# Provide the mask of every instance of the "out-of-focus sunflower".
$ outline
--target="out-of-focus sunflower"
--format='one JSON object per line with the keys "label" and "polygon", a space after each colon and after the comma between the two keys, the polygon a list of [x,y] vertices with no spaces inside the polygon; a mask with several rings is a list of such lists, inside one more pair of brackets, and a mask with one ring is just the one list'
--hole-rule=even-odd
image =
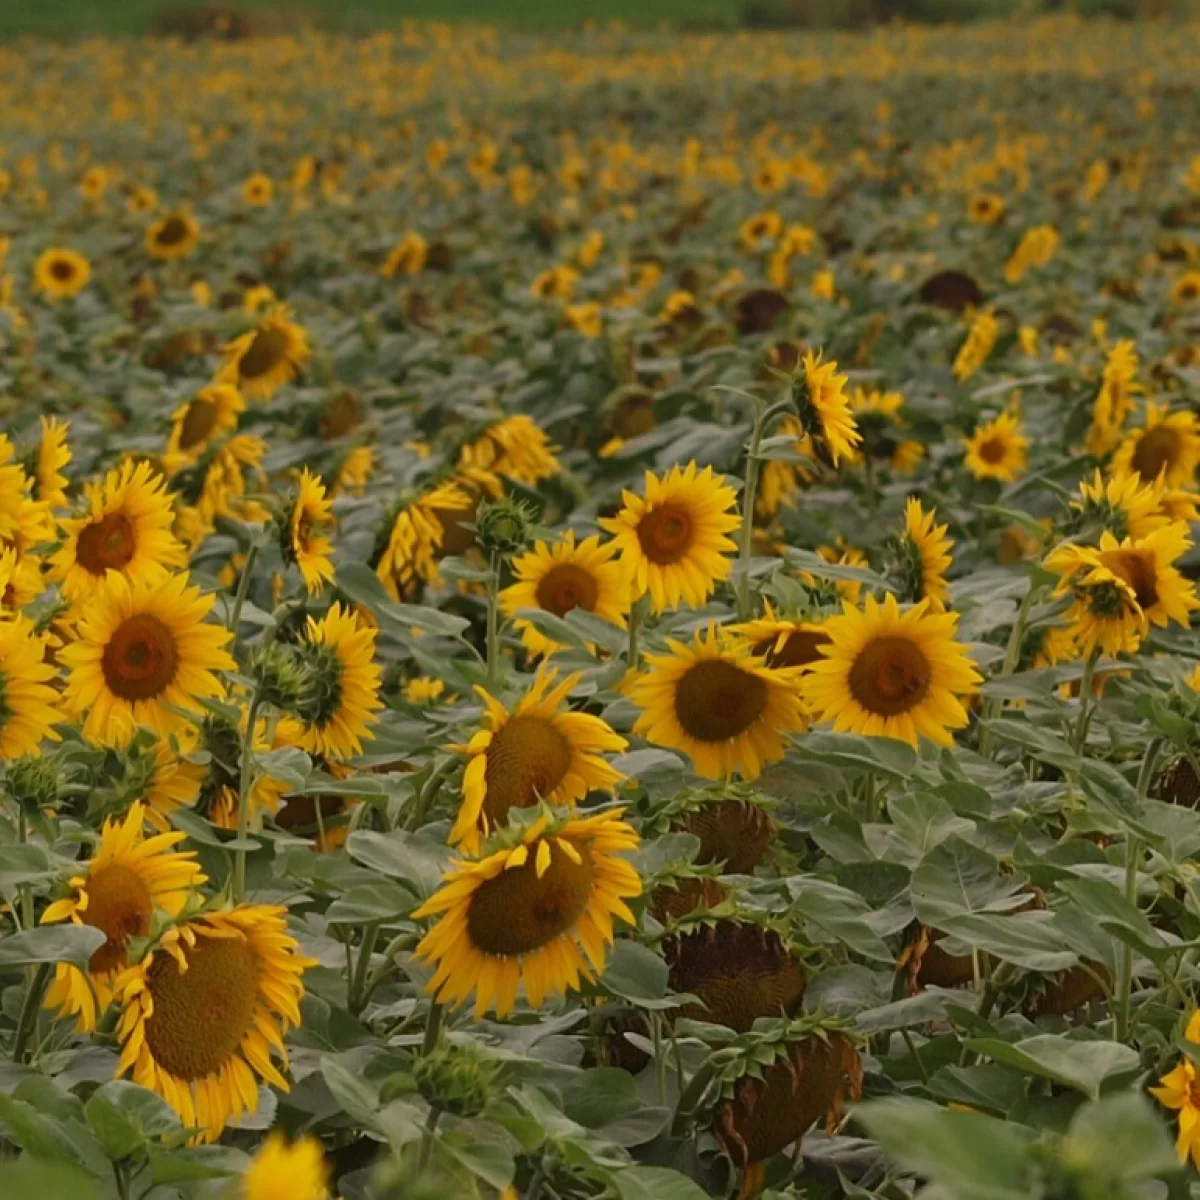
{"label": "out-of-focus sunflower", "polygon": [[531,487],[562,471],[546,433],[526,414],[518,414],[499,421],[478,438],[463,447],[460,454],[459,466],[508,477]]}
{"label": "out-of-focus sunflower", "polygon": [[223,347],[224,361],[218,380],[235,385],[248,399],[268,400],[281,387],[293,381],[312,354],[305,329],[291,319],[291,311],[284,305],[276,305],[266,312],[258,326]]}
{"label": "out-of-focus sunflower", "polygon": [[241,186],[241,197],[244,203],[252,207],[263,207],[269,205],[274,197],[274,184],[270,177],[261,172],[255,172],[246,178]]}
{"label": "out-of-focus sunflower", "polygon": [[943,610],[950,591],[945,575],[952,563],[950,551],[953,544],[946,534],[948,528],[946,524],[936,525],[936,510],[925,511],[919,499],[910,496],[905,509],[905,528],[898,540],[898,559],[904,596],[913,601],[929,599],[931,611]]}
{"label": "out-of-focus sunflower", "polygon": [[808,350],[802,358],[802,388],[797,391],[801,423],[824,460],[835,467],[844,459],[852,459],[862,439],[845,391],[847,380],[838,370],[837,361],[822,362],[819,355]]}
{"label": "out-of-focus sunflower", "polygon": [[90,262],[81,254],[69,248],[53,247],[44,251],[34,263],[34,287],[52,301],[56,301],[76,296],[87,286],[91,276]]}
{"label": "out-of-focus sunflower", "polygon": [[474,509],[476,499],[460,481],[452,480],[438,484],[400,506],[394,517],[385,548],[375,571],[394,600],[408,599],[421,583],[432,583],[438,576],[437,562],[443,550],[448,522],[456,516],[464,517]]}
{"label": "out-of-focus sunflower", "polygon": [[1112,464],[1112,471],[1134,473],[1145,483],[1160,481],[1169,487],[1191,487],[1195,481],[1196,469],[1200,462],[1200,421],[1190,409],[1170,410],[1168,406],[1149,401],[1146,406],[1145,421],[1141,428],[1130,430],[1116,451]]}
{"label": "out-of-focus sunflower", "polygon": [[161,261],[172,261],[186,258],[192,254],[199,242],[200,228],[198,223],[187,211],[177,211],[166,215],[155,221],[147,228],[145,236],[145,247],[150,256]]}
{"label": "out-of-focus sunflower", "polygon": [[52,685],[56,673],[53,666],[46,662],[46,642],[29,620],[20,615],[7,614],[0,618],[0,761],[10,761],[38,751],[44,739],[60,740],[53,726],[62,720],[58,692]]}
{"label": "out-of-focus sunflower", "polygon": [[409,231],[392,248],[380,268],[380,274],[387,279],[392,279],[401,274],[412,276],[418,274],[424,268],[428,255],[428,244],[425,238],[415,231]]}
{"label": "out-of-focus sunflower", "polygon": [[1083,524],[1095,523],[1118,538],[1130,537],[1138,539],[1169,523],[1173,519],[1164,508],[1160,489],[1142,479],[1139,475],[1126,471],[1112,471],[1107,478],[1098,468],[1090,479],[1085,477],[1079,484],[1079,499],[1072,501],[1072,508],[1076,510]]}
{"label": "out-of-focus sunflower", "polygon": [[990,225],[996,223],[1005,213],[1005,204],[1003,198],[994,193],[982,192],[976,192],[969,197],[967,205],[967,214],[970,221],[977,224]]}
{"label": "out-of-focus sunflower", "polygon": [[976,479],[996,479],[1002,482],[1012,482],[1026,469],[1028,438],[1024,436],[1020,416],[1014,411],[1008,411],[987,422],[979,423],[971,437],[963,440],[966,467]]}
{"label": "out-of-focus sunflower", "polygon": [[66,489],[69,481],[62,471],[70,464],[72,456],[68,440],[69,424],[54,417],[41,416],[40,421],[41,436],[36,449],[36,460],[34,466],[34,499],[52,509],[62,508],[67,502]]}
{"label": "out-of-focus sunflower", "polygon": [[1117,341],[1108,352],[1102,374],[1101,385],[1094,400],[1092,422],[1087,436],[1086,447],[1091,454],[1098,456],[1108,453],[1120,442],[1124,425],[1133,407],[1134,397],[1145,389],[1137,381],[1138,357],[1134,341],[1127,339]]}
{"label": "out-of-focus sunflower", "polygon": [[327,1200],[330,1171],[321,1141],[313,1136],[303,1136],[289,1144],[282,1133],[274,1132],[267,1136],[241,1178],[239,1200]]}
{"label": "out-of-focus sunflower", "polygon": [[215,383],[203,387],[188,401],[176,409],[172,415],[172,426],[163,458],[166,467],[172,474],[185,464],[197,462],[209,447],[223,436],[237,429],[240,415],[245,409],[245,401],[235,387],[229,384]]}
{"label": "out-of-focus sunflower", "polygon": [[300,571],[309,594],[313,596],[322,590],[326,582],[332,582],[336,573],[331,559],[332,544],[323,531],[332,526],[332,502],[326,498],[325,489],[320,479],[305,468],[299,480],[297,493],[287,520],[285,558],[295,562]]}

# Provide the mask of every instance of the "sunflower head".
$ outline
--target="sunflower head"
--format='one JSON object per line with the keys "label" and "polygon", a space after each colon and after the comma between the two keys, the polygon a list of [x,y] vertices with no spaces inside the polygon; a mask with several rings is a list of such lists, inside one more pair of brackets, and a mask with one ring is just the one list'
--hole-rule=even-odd
{"label": "sunflower head", "polygon": [[91,265],[85,257],[74,250],[63,248],[51,248],[44,251],[37,260],[34,267],[34,287],[52,301],[56,301],[72,297],[81,293],[91,279]]}
{"label": "sunflower head", "polygon": [[536,519],[536,513],[533,507],[526,502],[506,497],[497,500],[480,504],[476,512],[475,523],[476,539],[485,552],[502,556],[509,556],[517,553],[525,547],[529,539],[529,532]]}
{"label": "sunflower head", "polygon": [[970,438],[964,440],[966,466],[975,479],[994,479],[1011,483],[1026,468],[1028,439],[1024,435],[1019,416],[1014,412],[1007,412],[988,422],[979,423]]}
{"label": "sunflower head", "polygon": [[835,468],[842,459],[852,459],[862,438],[845,392],[847,381],[845,376],[838,372],[836,361],[822,361],[820,355],[810,351],[805,353],[801,361],[801,369],[794,377],[792,396],[800,415],[801,424],[812,439],[819,456]]}
{"label": "sunflower head", "polygon": [[1164,487],[1189,487],[1194,484],[1197,467],[1200,463],[1200,420],[1188,409],[1170,410],[1166,404],[1158,405],[1151,401],[1147,405],[1144,425],[1129,432],[1114,454],[1112,470],[1135,474],[1146,484],[1160,483]]}
{"label": "sunflower head", "polygon": [[170,261],[185,258],[193,252],[199,240],[200,228],[194,218],[184,210],[165,215],[151,224],[147,229],[145,237],[145,247],[151,257],[163,261]]}
{"label": "sunflower head", "polygon": [[319,594],[327,582],[332,582],[335,572],[331,556],[332,544],[326,534],[333,522],[332,503],[321,480],[306,467],[302,472],[288,512],[280,524],[280,549],[285,562],[297,565],[309,595]]}
{"label": "sunflower head", "polygon": [[465,1120],[480,1116],[498,1094],[503,1063],[479,1042],[474,1040],[455,1042],[443,1039],[431,1052],[418,1058],[413,1065],[413,1073],[419,1092],[431,1106]]}
{"label": "sunflower head", "polygon": [[932,609],[938,611],[944,608],[950,591],[945,576],[952,563],[950,552],[953,542],[946,536],[947,524],[936,525],[936,512],[924,510],[918,498],[910,497],[906,505],[904,530],[892,543],[890,575],[901,596],[910,602],[929,600]]}
{"label": "sunflower head", "polygon": [[225,383],[215,383],[202,388],[187,402],[179,407],[172,416],[172,426],[164,456],[164,461],[172,474],[184,465],[196,462],[217,439],[236,430],[246,403],[235,387]]}
{"label": "sunflower head", "polygon": [[304,1136],[289,1144],[280,1132],[272,1132],[263,1142],[241,1179],[241,1200],[327,1200],[330,1172],[320,1140],[311,1136]]}
{"label": "sunflower head", "polygon": [[770,814],[771,803],[751,786],[727,783],[719,786],[685,791],[668,803],[657,819],[659,828],[690,833],[700,840],[694,861],[700,865],[719,864],[726,874],[749,874],[763,860],[778,830]]}
{"label": "sunflower head", "polygon": [[280,388],[293,380],[312,354],[306,331],[291,319],[291,311],[284,305],[275,305],[266,312],[256,327],[224,347],[225,359],[219,381],[234,384],[247,398],[267,400]]}

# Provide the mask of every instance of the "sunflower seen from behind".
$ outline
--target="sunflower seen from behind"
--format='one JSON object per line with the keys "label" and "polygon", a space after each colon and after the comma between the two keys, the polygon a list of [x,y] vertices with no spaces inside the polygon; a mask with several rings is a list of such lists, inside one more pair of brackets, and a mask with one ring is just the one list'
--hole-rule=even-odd
{"label": "sunflower seen from behind", "polygon": [[1028,439],[1024,434],[1020,416],[1014,411],[1008,411],[989,421],[978,424],[970,438],[964,439],[965,465],[976,480],[993,479],[1007,483],[1013,482],[1026,468]]}
{"label": "sunflower seen from behind", "polygon": [[693,461],[686,468],[676,465],[662,478],[646,471],[644,498],[624,490],[622,510],[613,518],[602,518],[599,525],[614,536],[613,544],[630,579],[634,599],[648,593],[652,612],[660,613],[685,603],[696,608],[703,605],[718,584],[730,576],[736,543],[727,535],[740,526],[735,490],[707,466],[701,472]]}
{"label": "sunflower seen from behind", "polygon": [[806,728],[797,685],[806,667],[766,667],[742,641],[728,638],[711,625],[704,631],[697,631],[690,645],[668,639],[668,654],[648,654],[646,670],[633,678],[627,689],[630,700],[642,710],[633,731],[655,744],[687,753],[697,774],[708,779],[726,779],[738,773],[748,781],[758,777],[765,766],[782,758],[789,736]]}
{"label": "sunflower seen from behind", "polygon": [[1079,497],[1071,502],[1071,507],[1078,515],[1079,524],[1086,526],[1094,524],[1120,538],[1126,537],[1141,538],[1171,522],[1171,517],[1164,507],[1162,490],[1132,472],[1112,471],[1107,477],[1097,468],[1090,479],[1086,477],[1079,483]]}
{"label": "sunflower seen from behind", "polygon": [[83,255],[69,248],[53,247],[43,251],[34,264],[34,287],[49,300],[55,302],[77,296],[87,287],[91,277],[91,265]]}
{"label": "sunflower seen from behind", "polygon": [[333,526],[332,503],[320,478],[305,468],[298,482],[296,494],[286,521],[286,532],[283,547],[284,559],[297,565],[309,595],[318,594],[327,582],[333,582],[335,571],[331,558],[332,544],[325,532]]}
{"label": "sunflower seen from behind", "polygon": [[[576,609],[592,613],[614,625],[624,629],[629,608],[629,585],[624,569],[613,557],[615,544],[602,545],[596,535],[576,543],[574,531],[567,531],[560,540],[549,545],[539,540],[531,550],[512,559],[510,565],[517,580],[500,594],[502,610],[512,619],[521,609],[537,609],[561,617]],[[552,654],[561,645],[539,631],[530,621],[518,618],[514,622],[528,651],[538,656]]]}
{"label": "sunflower seen from behind", "polygon": [[483,725],[465,745],[454,747],[468,757],[463,780],[463,800],[447,841],[467,853],[478,853],[483,838],[507,821],[512,810],[530,808],[541,801],[558,806],[572,806],[593,790],[613,791],[623,777],[602,755],[623,752],[628,742],[598,717],[566,709],[568,697],[583,677],[577,672],[560,680],[555,670],[542,668],[527,691],[510,710],[483,688],[476,689],[485,705]]}
{"label": "sunflower seen from behind", "polygon": [[929,599],[931,611],[939,611],[945,608],[949,593],[946,574],[952,564],[951,551],[953,543],[946,535],[948,524],[936,524],[936,510],[926,511],[917,497],[910,497],[906,503],[904,530],[896,540],[895,556],[897,573],[903,596],[913,601]]}
{"label": "sunflower seen from behind", "polygon": [[206,881],[193,852],[175,849],[187,836],[181,832],[161,832],[145,838],[146,806],[136,801],[122,819],[105,818],[98,847],[82,872],[69,878],[72,896],[52,902],[41,916],[43,925],[65,921],[101,930],[107,939],[89,959],[89,980],[75,965],[59,963],[42,1005],[76,1018],[76,1031],[89,1032],[95,1028],[97,1015],[111,1004],[113,983],[117,973],[128,965],[126,955],[128,939],[149,937],[156,908],[176,918],[196,888]]}
{"label": "sunflower seen from behind", "polygon": [[303,327],[292,320],[291,310],[286,305],[275,305],[265,313],[257,326],[223,347],[224,361],[218,380],[235,386],[246,398],[254,400],[268,400],[282,387],[292,382],[312,354],[307,335]]}
{"label": "sunflower seen from behind", "polygon": [[958,614],[932,611],[927,600],[902,611],[890,593],[880,602],[868,595],[862,609],[846,603],[841,614],[831,617],[823,626],[831,641],[823,648],[824,658],[807,670],[799,686],[814,721],[830,721],[836,731],[903,740],[915,747],[922,735],[939,746],[953,743],[953,731],[966,727],[969,717],[962,701],[975,693],[982,678],[963,645],[954,639]]}
{"label": "sunflower seen from behind", "polygon": [[285,908],[265,905],[242,905],[231,909],[208,913],[169,928],[141,961],[120,973],[113,984],[114,1001],[122,1007],[116,1031],[121,1053],[116,1072],[157,1093],[176,1111],[185,1126],[197,1128],[196,1141],[213,1142],[229,1122],[258,1109],[258,1078],[286,1093],[290,1087],[274,1060],[287,1069],[288,1057],[283,1037],[301,1021],[299,1003],[304,994],[303,973],[316,962],[300,954],[297,941],[287,932]]}
{"label": "sunflower seen from behind", "polygon": [[500,1019],[512,1013],[520,989],[531,1008],[539,1009],[545,1000],[561,996],[598,976],[604,967],[616,920],[635,923],[626,901],[641,894],[641,879],[624,856],[638,847],[638,833],[621,819],[622,809],[583,818],[555,819],[543,813],[525,827],[513,829],[509,841],[477,860],[458,860],[443,877],[442,887],[412,916],[439,918],[417,947],[417,957],[435,967],[428,989],[441,1001],[458,1007],[473,997],[476,1018],[492,1010]]}
{"label": "sunflower seen from behind", "polygon": [[527,414],[517,414],[498,421],[479,437],[461,448],[459,468],[481,470],[499,476],[506,476],[531,488],[562,470],[546,433]]}
{"label": "sunflower seen from behind", "polygon": [[46,640],[26,617],[19,614],[0,616],[0,761],[11,761],[29,754],[36,754],[45,740],[60,740],[54,725],[63,720],[58,690],[54,685],[56,670],[46,661]]}

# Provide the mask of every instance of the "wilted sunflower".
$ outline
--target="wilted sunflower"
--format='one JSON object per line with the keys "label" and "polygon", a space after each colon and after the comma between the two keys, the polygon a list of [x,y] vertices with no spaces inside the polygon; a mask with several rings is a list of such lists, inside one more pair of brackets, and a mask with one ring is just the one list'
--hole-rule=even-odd
{"label": "wilted sunflower", "polygon": [[136,801],[122,820],[104,819],[99,846],[86,864],[86,871],[68,880],[74,896],[51,902],[40,919],[45,924],[67,921],[101,930],[107,939],[89,960],[88,979],[77,967],[60,962],[43,1002],[45,1007],[76,1017],[76,1032],[87,1033],[95,1029],[97,1013],[107,1008],[112,999],[112,985],[117,972],[127,967],[126,949],[129,938],[149,936],[156,907],[175,917],[182,911],[192,890],[206,881],[192,851],[176,852],[173,848],[187,836],[182,832],[164,832],[145,839],[146,807]]}
{"label": "wilted sunflower", "polygon": [[826,461],[836,467],[843,458],[852,459],[862,439],[845,393],[846,377],[838,372],[836,361],[821,362],[820,356],[808,351],[803,358],[803,388],[798,397],[801,409],[801,423]]}
{"label": "wilted sunflower", "polygon": [[663,478],[646,471],[644,499],[623,490],[623,507],[616,517],[600,519],[600,525],[614,536],[614,544],[631,579],[634,599],[649,592],[652,611],[658,613],[684,603],[697,607],[704,604],[718,583],[730,575],[733,561],[727,556],[736,550],[736,544],[726,535],[740,525],[734,489],[708,467],[699,472],[693,461],[684,468],[675,465]]}
{"label": "wilted sunflower", "polygon": [[411,596],[420,583],[432,583],[438,576],[438,567],[449,520],[473,512],[478,499],[461,481],[452,480],[437,485],[400,507],[394,518],[387,544],[375,571],[392,598],[401,601]]}
{"label": "wilted sunflower", "polygon": [[964,727],[969,720],[961,699],[974,693],[981,679],[964,646],[954,639],[958,614],[932,612],[926,600],[902,612],[890,593],[881,604],[868,595],[863,611],[847,604],[840,615],[832,617],[823,625],[830,638],[823,660],[813,665],[801,678],[800,688],[815,720],[830,720],[836,731],[899,739],[916,747],[920,734],[939,745],[952,745],[952,731]]}
{"label": "wilted sunflower", "polygon": [[58,709],[59,694],[51,684],[56,674],[54,667],[45,661],[46,649],[45,640],[27,618],[17,614],[0,617],[0,760],[11,761],[27,754],[37,753],[44,739],[60,740],[53,726],[64,718]]}
{"label": "wilted sunflower", "polygon": [[1080,498],[1071,502],[1085,524],[1094,522],[1118,538],[1130,537],[1141,538],[1169,523],[1172,519],[1163,507],[1161,491],[1152,483],[1148,483],[1135,473],[1113,471],[1106,480],[1098,468],[1091,479],[1084,478],[1079,485]]}
{"label": "wilted sunflower", "polygon": [[312,354],[305,329],[291,320],[291,311],[285,305],[275,305],[264,315],[258,326],[223,347],[225,361],[219,377],[220,381],[234,384],[247,398],[267,400],[281,387],[291,382]]}
{"label": "wilted sunflower", "polygon": [[335,603],[322,619],[309,616],[301,650],[313,682],[302,713],[304,728],[297,740],[302,749],[336,760],[351,758],[361,752],[363,740],[375,736],[369,731],[383,705],[379,698],[381,671],[374,661],[376,631],[362,623],[352,610]]}
{"label": "wilted sunflower", "polygon": [[109,471],[103,481],[90,482],[85,488],[88,515],[63,520],[64,544],[51,558],[51,576],[62,581],[64,594],[75,602],[89,598],[114,574],[134,583],[147,582],[162,578],[170,569],[186,565],[187,553],[171,532],[175,517],[165,481],[144,461],[127,460],[122,466]]}
{"label": "wilted sunflower", "polygon": [[71,461],[71,451],[68,443],[69,425],[57,418],[42,416],[40,420],[41,436],[37,446],[34,468],[34,498],[52,509],[62,508],[67,502],[66,489],[69,481],[62,471]]}
{"label": "wilted sunflower", "polygon": [[285,555],[297,564],[309,594],[313,596],[322,590],[326,582],[332,582],[336,573],[330,557],[333,545],[323,531],[332,526],[332,502],[326,498],[325,489],[320,479],[305,468],[298,483],[298,490],[287,521],[287,540]]}
{"label": "wilted sunflower", "polygon": [[468,853],[478,853],[481,840],[506,821],[512,808],[529,808],[541,800],[551,804],[572,806],[592,790],[613,790],[623,777],[600,755],[625,751],[628,742],[598,717],[563,709],[568,696],[582,677],[576,672],[557,683],[557,671],[543,668],[511,712],[481,687],[476,689],[485,704],[483,726],[466,745],[455,748],[469,756],[463,780],[463,801],[447,841]]}
{"label": "wilted sunflower", "polygon": [[946,573],[952,562],[950,551],[953,544],[946,534],[947,524],[935,525],[936,510],[925,511],[917,497],[910,497],[906,504],[905,515],[905,528],[898,540],[898,555],[905,596],[913,601],[929,599],[931,612],[943,610],[949,594]]}
{"label": "wilted sunflower", "polygon": [[[629,608],[629,585],[623,567],[613,559],[615,543],[601,545],[598,536],[589,537],[576,544],[574,531],[567,531],[561,539],[551,545],[539,540],[533,549],[512,559],[511,566],[517,581],[500,593],[500,600],[504,612],[511,617],[521,609],[538,609],[562,617],[578,607],[624,629]],[[514,623],[531,655],[547,655],[559,648],[559,644],[541,633],[528,620],[518,620]]]}
{"label": "wilted sunflower", "polygon": [[767,668],[742,644],[720,636],[711,624],[705,633],[697,631],[691,646],[668,639],[669,654],[647,656],[647,670],[635,677],[629,689],[629,699],[643,710],[633,729],[651,742],[687,753],[697,774],[710,779],[730,778],[736,771],[749,781],[758,777],[764,766],[783,757],[786,736],[804,729],[806,723],[797,686],[806,667]]}
{"label": "wilted sunflower", "polygon": [[134,1082],[157,1093],[178,1113],[184,1125],[198,1128],[197,1141],[214,1141],[230,1121],[258,1108],[257,1076],[286,1093],[290,1086],[271,1060],[273,1049],[287,1067],[284,1034],[300,1022],[299,1002],[305,993],[301,975],[316,962],[299,954],[297,941],[287,933],[284,907],[245,904],[226,911],[209,913],[168,929],[156,945],[139,963],[123,971],[114,982],[114,999],[123,1009],[116,1032],[122,1048],[116,1074],[131,1074]]}
{"label": "wilted sunflower", "polygon": [[1130,430],[1116,451],[1112,464],[1112,471],[1136,473],[1144,483],[1162,482],[1169,487],[1189,487],[1194,484],[1197,466],[1200,462],[1200,421],[1190,409],[1169,410],[1166,404],[1158,405],[1151,401],[1146,404],[1145,422],[1141,428]]}
{"label": "wilted sunflower", "polygon": [[145,233],[145,248],[152,258],[162,261],[171,261],[185,258],[193,252],[199,240],[200,228],[195,219],[186,210],[165,215],[151,224]]}
{"label": "wilted sunflower", "polygon": [[966,467],[976,479],[994,478],[1003,482],[1013,482],[1026,467],[1028,439],[1024,435],[1019,414],[1013,410],[1001,414],[991,421],[979,424],[970,438],[964,440]]}
{"label": "wilted sunflower", "polygon": [[459,466],[509,477],[532,488],[542,480],[560,472],[561,468],[546,434],[528,415],[518,414],[499,421],[488,429],[484,434],[461,449]]}
{"label": "wilted sunflower", "polygon": [[172,415],[172,427],[164,454],[164,463],[172,474],[183,465],[198,461],[207,448],[223,436],[237,429],[240,415],[245,409],[245,401],[235,387],[229,384],[215,383],[203,387],[188,401],[176,409]]}
{"label": "wilted sunflower", "polygon": [[76,251],[65,248],[50,248],[41,253],[34,266],[34,286],[53,302],[78,295],[90,282],[91,266],[87,259]]}
{"label": "wilted sunflower", "polygon": [[634,918],[624,901],[641,893],[641,879],[621,854],[637,848],[637,832],[620,818],[622,809],[585,818],[553,822],[544,814],[522,832],[518,845],[499,849],[478,861],[458,861],[443,878],[443,885],[413,916],[419,918],[440,915],[440,919],[417,947],[417,957],[437,966],[429,986],[438,998],[456,1006],[475,994],[475,1016],[482,1017],[490,1008],[501,1018],[512,1012],[521,985],[530,1006],[538,1009],[546,998],[560,996],[601,973],[614,933],[614,918],[633,924]]}
{"label": "wilted sunflower", "polygon": [[142,725],[164,737],[187,728],[187,717],[174,710],[197,711],[201,699],[218,697],[224,689],[215,672],[237,668],[225,647],[231,637],[229,631],[205,621],[215,598],[203,595],[198,587],[189,587],[186,573],[151,582],[129,580],[114,572],[80,615],[76,640],[59,651],[59,659],[69,672],[65,693],[66,706],[82,718],[85,737],[104,745],[124,745]]}
{"label": "wilted sunflower", "polygon": [[289,1145],[281,1133],[272,1131],[261,1145],[241,1178],[239,1200],[327,1200],[330,1173],[321,1141],[316,1137],[302,1136]]}

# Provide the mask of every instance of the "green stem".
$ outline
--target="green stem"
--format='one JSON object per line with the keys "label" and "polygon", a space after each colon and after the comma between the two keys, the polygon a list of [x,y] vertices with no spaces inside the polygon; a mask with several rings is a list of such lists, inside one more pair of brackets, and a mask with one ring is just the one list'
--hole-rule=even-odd
{"label": "green stem", "polygon": [[442,782],[453,770],[455,765],[455,759],[447,759],[434,769],[417,794],[416,799],[404,827],[411,831],[419,828],[424,819],[429,806],[439,790]]}
{"label": "green stem", "polygon": [[680,1096],[672,1120],[671,1137],[681,1138],[686,1132],[692,1117],[716,1071],[716,1064],[710,1058],[694,1075]]}
{"label": "green stem", "polygon": [[261,690],[257,688],[251,699],[247,714],[247,722],[243,740],[239,787],[238,836],[239,844],[235,859],[235,870],[232,897],[235,904],[241,901],[245,892],[246,862],[247,851],[244,844],[248,837],[252,790],[254,779],[253,751],[258,713],[261,702]]}
{"label": "green stem", "polygon": [[498,682],[501,657],[500,653],[499,586],[501,557],[498,551],[492,550],[487,586],[486,668],[486,676],[489,689],[494,690]]}
{"label": "green stem", "polygon": [[365,926],[349,994],[349,1008],[351,1013],[357,1015],[364,1008],[366,1000],[366,985],[371,958],[377,941],[379,930],[379,923],[373,922]]}
{"label": "green stem", "polygon": [[878,820],[879,812],[879,796],[874,775],[867,775],[865,783],[865,823],[870,824],[874,823]]}
{"label": "green stem", "polygon": [[666,1061],[664,1051],[662,1035],[662,1015],[657,1012],[650,1012],[650,1021],[655,1063],[655,1070],[657,1097],[659,1106],[665,1106],[666,1098]]}
{"label": "green stem", "polygon": [[242,609],[248,592],[249,582],[258,552],[258,545],[257,540],[252,540],[248,548],[245,561],[230,615],[228,627],[236,638]]}
{"label": "green stem", "polygon": [[431,1107],[430,1111],[423,1128],[418,1160],[418,1169],[423,1170],[427,1167],[433,1146],[436,1127],[441,1114],[439,1109]]}
{"label": "green stem", "polygon": [[905,1027],[900,1030],[903,1039],[925,1083],[928,1084],[930,1079],[929,1073],[922,1059],[918,1048],[913,1041],[909,1032]]}
{"label": "green stem", "polygon": [[1079,700],[1080,710],[1073,738],[1073,747],[1077,755],[1082,755],[1086,739],[1092,711],[1092,691],[1098,652],[1094,650],[1086,660],[1080,684]]}
{"label": "green stem", "polygon": [[[1029,615],[1040,589],[1031,585],[1023,598],[1013,623],[1003,662],[996,679],[1007,678],[1015,672],[1020,660],[1020,654]],[[1003,702],[999,697],[990,697],[984,701],[983,712],[984,725],[981,730],[979,747],[981,756],[990,756],[993,738],[991,732],[986,726],[986,722],[997,717]]]}
{"label": "green stem", "polygon": [[648,595],[642,595],[632,605],[628,620],[628,643],[627,670],[637,670],[640,665],[640,634],[647,610],[649,600]]}
{"label": "green stem", "polygon": [[749,565],[753,542],[753,522],[761,465],[759,454],[766,426],[766,410],[762,402],[756,402],[752,430],[747,449],[747,457],[742,502],[742,522],[739,536],[738,571],[735,587],[738,618],[741,622],[748,620],[751,612]]}
{"label": "green stem", "polygon": [[422,1054],[427,1055],[433,1051],[439,1041],[443,1018],[443,1009],[440,1003],[434,1000],[431,1004],[424,1035]]}
{"label": "green stem", "polygon": [[385,947],[381,962],[372,969],[365,983],[359,1002],[365,1007],[368,1000],[390,971],[397,955],[403,951],[414,949],[418,941],[414,934],[404,933],[397,936]]}
{"label": "green stem", "polygon": [[13,1043],[12,1060],[16,1063],[24,1062],[27,1042],[35,1024],[38,1010],[49,975],[51,964],[42,962],[37,968],[28,986],[20,1013]]}

